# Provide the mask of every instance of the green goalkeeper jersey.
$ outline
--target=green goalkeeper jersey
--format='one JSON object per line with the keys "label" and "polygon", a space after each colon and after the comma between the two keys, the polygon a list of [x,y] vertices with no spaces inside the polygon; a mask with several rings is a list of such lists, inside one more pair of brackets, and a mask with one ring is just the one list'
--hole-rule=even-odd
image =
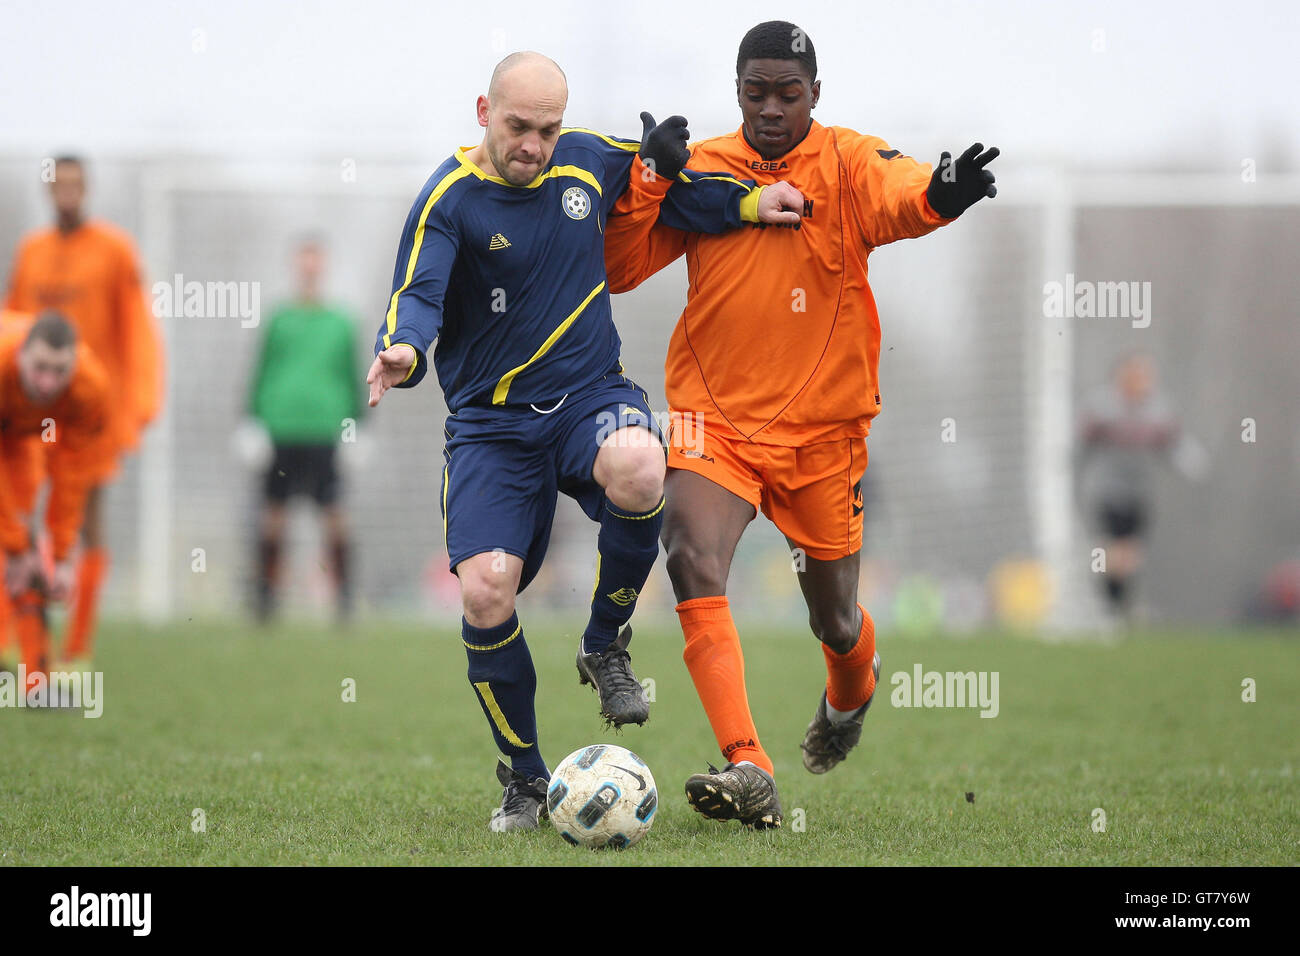
{"label": "green goalkeeper jersey", "polygon": [[340,439],[346,419],[358,420],[362,414],[364,386],[353,322],[345,312],[319,304],[293,303],[278,307],[271,317],[261,345],[250,386],[250,412],[263,423],[276,443],[332,443]]}

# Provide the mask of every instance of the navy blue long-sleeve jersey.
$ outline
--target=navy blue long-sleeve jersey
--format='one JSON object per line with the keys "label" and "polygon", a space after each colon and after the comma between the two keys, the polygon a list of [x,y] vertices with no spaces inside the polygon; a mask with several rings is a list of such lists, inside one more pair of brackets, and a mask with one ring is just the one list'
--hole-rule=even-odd
{"label": "navy blue long-sleeve jersey", "polygon": [[[581,129],[563,129],[548,165],[529,185],[516,187],[485,173],[459,149],[434,172],[413,204],[402,234],[387,313],[374,350],[405,343],[417,351],[415,366],[400,387],[414,386],[426,375],[428,348],[437,340],[433,360],[450,412],[467,405],[547,404],[619,367],[620,339],[613,323],[604,263],[604,230],[607,217],[626,188],[640,144]],[[684,170],[663,201],[660,222],[688,231],[717,233],[741,224],[741,204],[755,184],[727,175]]]}

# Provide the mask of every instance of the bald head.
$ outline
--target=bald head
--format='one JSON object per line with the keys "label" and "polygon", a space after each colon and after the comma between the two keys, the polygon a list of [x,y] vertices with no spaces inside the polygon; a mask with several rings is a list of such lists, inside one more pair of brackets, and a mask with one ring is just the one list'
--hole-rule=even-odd
{"label": "bald head", "polygon": [[542,54],[530,51],[523,51],[510,54],[495,67],[489,84],[488,99],[495,104],[499,101],[513,103],[521,99],[535,98],[553,102],[558,101],[561,112],[567,102],[567,81],[563,72],[555,62]]}
{"label": "bald head", "polygon": [[[478,121],[486,130],[481,149],[487,160],[485,167],[512,185],[527,185],[544,170],[549,162],[561,129],[568,93],[566,77],[554,61],[536,52],[518,52],[506,57],[494,70],[487,95],[478,97],[477,109]],[[480,158],[476,150],[472,159],[477,163]]]}

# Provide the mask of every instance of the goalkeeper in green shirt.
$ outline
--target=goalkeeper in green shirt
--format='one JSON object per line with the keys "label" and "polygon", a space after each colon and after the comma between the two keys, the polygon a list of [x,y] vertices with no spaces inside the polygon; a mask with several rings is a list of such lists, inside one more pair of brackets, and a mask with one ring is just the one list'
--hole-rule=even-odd
{"label": "goalkeeper in green shirt", "polygon": [[294,252],[296,298],[274,310],[264,334],[250,384],[250,413],[268,432],[274,451],[265,478],[258,550],[255,608],[259,620],[265,621],[274,613],[289,498],[301,493],[316,502],[324,522],[328,564],[334,575],[339,619],[344,620],[350,615],[352,574],[349,535],[339,501],[339,480],[335,452],[340,440],[353,440],[363,406],[363,371],[358,358],[353,322],[347,314],[320,302],[320,289],[325,250],[317,239],[301,239]]}

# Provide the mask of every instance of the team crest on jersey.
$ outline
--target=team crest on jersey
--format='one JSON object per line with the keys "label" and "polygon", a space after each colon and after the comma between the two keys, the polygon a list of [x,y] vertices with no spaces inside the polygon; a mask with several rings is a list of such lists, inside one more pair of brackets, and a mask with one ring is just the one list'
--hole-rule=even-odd
{"label": "team crest on jersey", "polygon": [[562,206],[566,215],[575,220],[581,220],[587,217],[591,210],[591,202],[588,194],[583,188],[575,186],[567,189],[562,195]]}

